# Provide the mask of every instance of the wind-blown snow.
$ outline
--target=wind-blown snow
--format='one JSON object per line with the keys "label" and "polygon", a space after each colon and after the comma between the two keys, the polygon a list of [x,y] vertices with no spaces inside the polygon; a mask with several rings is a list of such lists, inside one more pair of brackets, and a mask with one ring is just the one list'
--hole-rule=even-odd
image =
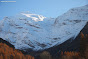
{"label": "wind-blown snow", "polygon": [[56,18],[47,18],[41,15],[34,14],[28,13],[21,13],[15,16],[11,17],[6,17],[2,20],[0,20],[0,37],[6,40],[15,46],[16,49],[20,49],[23,50],[28,49],[32,49],[36,51],[41,50],[42,50],[52,47],[56,45],[58,45],[71,38],[73,38],[74,39],[79,33],[86,24],[88,20],[88,7],[86,4],[86,6],[75,8],[72,9],[60,16]]}
{"label": "wind-blown snow", "polygon": [[47,18],[41,15],[31,14],[29,14],[21,13],[21,14],[27,16],[25,17],[33,18],[31,19],[37,22],[40,21],[43,21],[44,18]]}

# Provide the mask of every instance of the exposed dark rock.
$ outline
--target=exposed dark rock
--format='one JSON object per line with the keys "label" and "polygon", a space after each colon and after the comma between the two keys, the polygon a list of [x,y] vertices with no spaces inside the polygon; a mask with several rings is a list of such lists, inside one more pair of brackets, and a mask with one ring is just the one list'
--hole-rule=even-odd
{"label": "exposed dark rock", "polygon": [[14,45],[13,45],[10,43],[6,41],[1,38],[0,39],[0,43],[4,43],[8,45],[10,47],[15,48]]}

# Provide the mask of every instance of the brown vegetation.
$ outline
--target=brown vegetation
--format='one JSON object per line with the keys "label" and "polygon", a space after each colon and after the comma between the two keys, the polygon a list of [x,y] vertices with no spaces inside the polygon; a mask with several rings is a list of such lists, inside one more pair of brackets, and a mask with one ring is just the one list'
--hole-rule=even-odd
{"label": "brown vegetation", "polygon": [[29,55],[24,55],[21,51],[14,49],[10,47],[4,43],[0,43],[0,59],[33,59],[35,58]]}
{"label": "brown vegetation", "polygon": [[61,54],[62,58],[60,59],[88,59],[88,35],[86,34],[85,36],[82,32],[81,34],[80,47],[80,48],[79,52],[68,52],[64,51],[66,52],[61,52]]}
{"label": "brown vegetation", "polygon": [[74,51],[70,52],[66,52],[66,50],[63,54],[62,56],[61,54],[62,58],[60,59],[80,59],[79,52],[72,52]]}
{"label": "brown vegetation", "polygon": [[86,59],[88,59],[88,35],[86,34],[87,35],[81,34],[81,38],[82,37],[80,41],[80,49],[79,53],[80,51],[80,56]]}
{"label": "brown vegetation", "polygon": [[51,56],[49,52],[45,51],[40,54],[40,59],[51,59]]}

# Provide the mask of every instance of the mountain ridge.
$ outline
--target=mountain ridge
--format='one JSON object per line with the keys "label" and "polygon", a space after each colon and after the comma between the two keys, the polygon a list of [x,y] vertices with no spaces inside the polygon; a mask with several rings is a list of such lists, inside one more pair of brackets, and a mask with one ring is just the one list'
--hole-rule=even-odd
{"label": "mountain ridge", "polygon": [[27,49],[31,49],[35,51],[42,50],[50,48],[54,46],[60,45],[62,43],[66,41],[70,38],[71,38],[75,39],[76,37],[84,26],[85,26],[88,20],[88,13],[87,15],[88,11],[88,8],[85,7],[88,7],[88,6],[84,6],[82,7],[74,8],[72,9],[60,16],[55,19],[43,17],[42,15],[41,18],[38,14],[36,18],[35,14],[30,14],[32,15],[25,13],[22,15],[21,13],[19,16],[7,17],[6,17],[2,20],[0,20],[0,37],[11,43],[11,44],[15,46],[16,49],[18,49],[26,51]]}

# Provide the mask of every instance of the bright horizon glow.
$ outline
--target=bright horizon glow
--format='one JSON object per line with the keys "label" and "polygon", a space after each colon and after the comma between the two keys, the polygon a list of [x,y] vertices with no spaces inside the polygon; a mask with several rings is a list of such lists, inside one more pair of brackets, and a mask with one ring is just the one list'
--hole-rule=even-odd
{"label": "bright horizon glow", "polygon": [[[12,1],[17,1],[15,2],[0,2],[0,21],[3,17],[8,16],[13,16],[21,12],[29,11],[34,14],[37,14],[42,15],[46,17],[50,17],[54,18],[59,16],[60,15],[61,15],[66,12],[70,9],[76,7],[84,6],[84,5],[88,4],[88,0],[64,0],[66,1],[62,0],[9,0]],[[1,1],[9,1],[7,0],[0,0]]]}

